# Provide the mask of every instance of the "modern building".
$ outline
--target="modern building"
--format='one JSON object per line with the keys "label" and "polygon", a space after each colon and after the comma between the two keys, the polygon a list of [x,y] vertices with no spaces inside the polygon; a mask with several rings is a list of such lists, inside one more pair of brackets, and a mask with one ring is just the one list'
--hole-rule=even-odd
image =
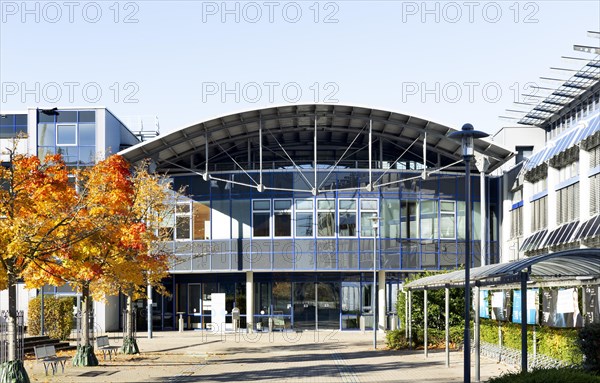
{"label": "modern building", "polygon": [[[156,171],[171,176],[177,194],[174,213],[164,224],[163,232],[173,239],[167,243],[175,255],[170,277],[163,281],[171,296],[152,295],[152,328],[175,329],[180,316],[188,329],[229,329],[235,307],[240,311],[241,327],[258,331],[270,327],[302,329],[350,329],[373,328],[376,313],[378,329],[389,327],[400,285],[410,273],[458,268],[465,264],[465,172],[460,143],[447,138],[453,129],[416,116],[359,106],[311,104],[270,107],[217,117],[151,139],[145,132],[133,132],[105,108],[30,109],[21,113],[2,112],[0,123],[0,145],[24,132],[18,149],[33,154],[62,153],[71,167],[92,165],[99,156],[118,152],[133,163],[150,158]],[[571,248],[600,246],[600,61],[591,60],[518,122],[522,127],[506,127],[489,139],[475,139],[476,160],[472,168],[472,265],[506,262],[531,255]],[[96,321],[103,330],[117,330],[122,324],[119,315],[125,300],[114,296],[105,304],[96,304]],[[147,328],[147,301],[139,301],[138,330]],[[58,294],[74,294],[67,287],[45,291]]]}
{"label": "modern building", "polygon": [[[532,148],[517,164],[505,171],[503,214],[502,236],[505,240],[501,260],[505,262],[532,255],[569,249],[599,247],[600,243],[600,61],[597,57],[588,62],[569,79],[545,98],[518,122],[526,127],[516,128],[518,133],[499,132],[495,137],[528,135],[537,139],[525,141]],[[517,151],[522,147],[499,140]]]}
{"label": "modern building", "polygon": [[[172,267],[172,277],[164,283],[172,293],[170,298],[153,297],[154,329],[175,328],[175,313],[183,315],[186,328],[209,328],[220,324],[213,318],[214,294],[224,294],[227,327],[234,307],[240,310],[242,327],[258,329],[274,326],[299,329],[355,329],[372,327],[375,307],[380,328],[387,327],[386,317],[394,309],[398,288],[408,274],[425,270],[453,269],[465,264],[465,178],[460,143],[446,137],[453,129],[418,117],[365,107],[315,104],[273,107],[228,115],[191,125],[120,151],[132,163],[148,158],[153,160],[156,170],[172,177],[175,190],[185,189],[177,201],[175,213],[164,229],[173,239],[170,245],[177,258]],[[502,187],[501,178],[487,176],[512,157],[513,153],[487,140],[475,140],[475,150],[486,155],[488,165],[482,178],[473,166],[473,265],[481,264],[481,227],[485,233],[484,247],[486,263],[498,262]],[[484,182],[484,207],[482,213],[479,180]],[[377,303],[373,303],[373,288],[377,290]],[[378,232],[373,229],[374,216],[378,224]]]}

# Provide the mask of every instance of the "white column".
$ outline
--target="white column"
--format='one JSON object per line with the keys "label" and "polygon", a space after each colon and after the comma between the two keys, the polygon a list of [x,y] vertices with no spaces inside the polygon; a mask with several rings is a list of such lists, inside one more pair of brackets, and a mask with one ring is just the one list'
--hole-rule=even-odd
{"label": "white column", "polygon": [[547,189],[548,193],[548,230],[550,231],[557,227],[557,194],[555,188],[558,183],[559,177],[558,170],[548,165]]}
{"label": "white column", "polygon": [[480,222],[480,238],[481,258],[480,265],[482,266],[487,264],[487,205],[486,185],[485,181],[486,181],[485,175],[489,167],[489,160],[484,156],[476,156],[476,163],[480,175],[480,211],[481,215]]}
{"label": "white column", "polygon": [[587,151],[580,148],[579,159],[579,194],[580,210],[579,214],[581,223],[590,218],[590,179],[588,176],[590,168],[590,153]]}
{"label": "white column", "polygon": [[385,271],[380,270],[378,273],[378,325],[379,331],[385,331],[387,326],[386,303],[386,298],[385,294],[386,290],[386,275]]}
{"label": "white column", "polygon": [[527,238],[531,233],[531,219],[533,211],[532,206],[530,202],[530,198],[533,194],[533,184],[525,180],[523,183],[523,215],[522,213],[523,219],[523,239]]}
{"label": "white column", "polygon": [[253,332],[254,328],[253,318],[254,314],[254,293],[253,272],[248,270],[246,273],[246,311],[247,325],[246,327],[248,332]]}

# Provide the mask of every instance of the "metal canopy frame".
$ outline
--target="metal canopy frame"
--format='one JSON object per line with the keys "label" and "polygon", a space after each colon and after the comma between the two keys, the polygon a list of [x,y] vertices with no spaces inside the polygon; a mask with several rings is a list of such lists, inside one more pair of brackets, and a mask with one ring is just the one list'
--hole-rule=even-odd
{"label": "metal canopy frame", "polygon": [[[474,348],[475,352],[475,380],[479,381],[480,367],[479,322],[479,290],[481,286],[491,289],[500,289],[515,288],[525,291],[529,288],[540,287],[560,287],[590,285],[600,285],[600,249],[575,249],[535,256],[508,263],[489,265],[471,269],[469,284],[474,286],[475,296],[474,318],[475,336]],[[407,291],[410,299],[413,290],[433,290],[445,288],[446,292],[446,316],[448,316],[449,288],[465,287],[465,271],[461,270],[444,274],[440,274],[426,277],[407,283],[404,287]],[[528,367],[527,334],[527,320],[521,320],[521,370],[526,372]],[[521,318],[527,318],[527,294],[521,293]],[[449,326],[446,320],[446,366],[449,366],[449,353],[448,342]],[[427,306],[425,305],[425,317],[427,317]],[[407,316],[412,316],[409,309]],[[407,306],[411,307],[410,300]]]}
{"label": "metal canopy frame", "polygon": [[596,58],[587,63],[560,86],[556,89],[540,87],[534,87],[534,88],[553,91],[552,93],[543,100],[517,122],[520,124],[542,127],[554,116],[558,115],[564,109],[571,109],[570,104],[585,93],[589,89],[596,85],[600,80],[600,59]]}
{"label": "metal canopy frame", "polygon": [[[431,121],[399,113],[364,107],[339,105],[308,104],[280,106],[242,112],[220,117],[195,124],[123,150],[121,154],[132,163],[148,158],[153,159],[158,171],[167,171],[171,174],[182,172],[202,174],[206,179],[213,178],[210,173],[233,170],[246,172],[259,170],[260,174],[267,168],[282,169],[276,162],[287,163],[287,168],[304,173],[336,167],[342,161],[356,161],[358,168],[373,171],[385,172],[392,169],[374,168],[375,161],[385,161],[394,166],[400,160],[423,164],[423,176],[454,167],[458,171],[461,160],[461,143],[446,137],[453,129]],[[487,173],[492,172],[513,156],[513,152],[486,140],[476,139],[475,150],[486,155],[490,164]],[[368,191],[383,185],[378,183],[381,178],[369,177]],[[266,190],[261,179],[256,179],[246,186]],[[310,180],[311,190],[301,190],[316,193],[321,191],[317,182]]]}

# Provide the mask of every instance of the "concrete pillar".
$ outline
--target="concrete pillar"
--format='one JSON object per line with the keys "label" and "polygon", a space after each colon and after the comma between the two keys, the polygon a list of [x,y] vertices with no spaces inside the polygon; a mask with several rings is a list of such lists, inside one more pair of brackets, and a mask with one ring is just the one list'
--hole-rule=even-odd
{"label": "concrete pillar", "polygon": [[246,327],[248,332],[253,332],[254,328],[254,293],[253,272],[248,270],[246,273],[246,311],[247,325]]}
{"label": "concrete pillar", "polygon": [[386,298],[385,294],[386,290],[386,276],[385,271],[378,271],[378,327],[379,331],[385,331],[387,326],[387,321]]}

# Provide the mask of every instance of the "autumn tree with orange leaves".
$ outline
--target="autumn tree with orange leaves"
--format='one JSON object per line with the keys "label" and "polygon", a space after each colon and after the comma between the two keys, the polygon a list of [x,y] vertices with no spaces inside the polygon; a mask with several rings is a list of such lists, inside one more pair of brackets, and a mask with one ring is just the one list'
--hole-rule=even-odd
{"label": "autumn tree with orange leaves", "polygon": [[83,230],[71,231],[81,217],[81,201],[69,181],[69,172],[59,155],[48,156],[43,161],[34,156],[20,155],[15,153],[16,143],[12,150],[8,151],[9,161],[7,166],[0,166],[0,289],[8,289],[8,324],[9,328],[8,361],[1,366],[1,381],[29,382],[29,378],[16,354],[16,335],[15,326],[17,317],[16,302],[16,283],[29,270],[43,270],[50,279],[62,266],[57,262],[56,253],[92,234]]}
{"label": "autumn tree with orange leaves", "polygon": [[[60,279],[52,282],[58,284],[67,282],[82,294],[82,339],[72,363],[78,366],[93,366],[98,364],[91,337],[92,299],[103,299],[107,295],[113,295],[121,291],[130,297],[140,293],[145,285],[150,284],[160,287],[160,281],[168,274],[169,254],[159,250],[154,228],[164,209],[169,185],[164,182],[161,177],[149,174],[143,164],[133,172],[129,163],[120,156],[113,155],[91,167],[83,170],[77,174],[77,188],[84,207],[76,230],[82,233],[94,233],[62,249],[55,254],[60,260],[60,268],[54,276]],[[39,273],[41,269],[32,269],[26,281],[30,287],[36,287],[47,281],[47,272]]]}

